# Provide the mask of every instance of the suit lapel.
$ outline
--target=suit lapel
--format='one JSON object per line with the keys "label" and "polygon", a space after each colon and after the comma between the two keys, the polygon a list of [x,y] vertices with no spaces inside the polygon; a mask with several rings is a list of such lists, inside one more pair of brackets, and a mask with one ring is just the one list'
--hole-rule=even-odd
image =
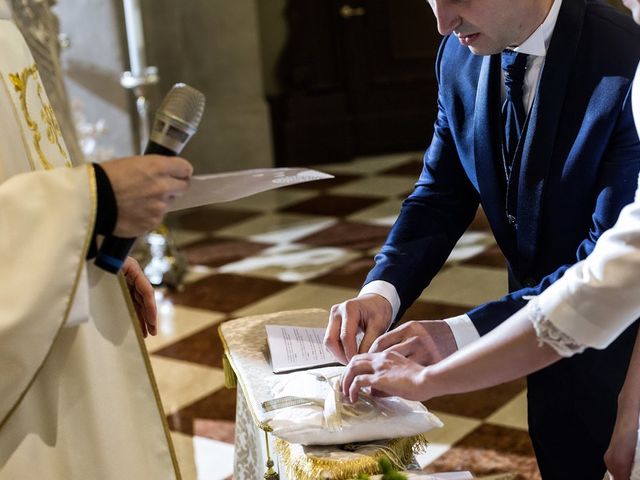
{"label": "suit lapel", "polygon": [[476,174],[483,206],[492,226],[494,234],[503,251],[512,250],[514,246],[509,240],[509,227],[506,221],[505,198],[505,174],[502,161],[500,104],[501,78],[500,55],[493,55],[483,57],[477,89],[474,116],[474,150]]}
{"label": "suit lapel", "polygon": [[554,146],[569,79],[570,70],[577,52],[586,7],[584,1],[565,1],[562,5],[551,41],[530,115],[529,123],[524,140],[519,167],[517,201],[518,230],[517,230],[519,257],[525,263],[521,264],[521,271],[527,271],[534,261],[540,231],[541,217],[545,183],[553,156]]}

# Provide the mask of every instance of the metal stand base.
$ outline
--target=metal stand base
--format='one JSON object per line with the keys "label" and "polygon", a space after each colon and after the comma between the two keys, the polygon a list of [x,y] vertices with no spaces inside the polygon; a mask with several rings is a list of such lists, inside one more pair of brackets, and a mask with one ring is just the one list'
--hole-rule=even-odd
{"label": "metal stand base", "polygon": [[157,287],[163,286],[171,290],[178,291],[182,289],[183,285],[183,280],[187,270],[187,263],[184,257],[174,244],[166,226],[161,225],[153,231],[146,235],[137,250],[140,263],[145,273],[151,284]]}

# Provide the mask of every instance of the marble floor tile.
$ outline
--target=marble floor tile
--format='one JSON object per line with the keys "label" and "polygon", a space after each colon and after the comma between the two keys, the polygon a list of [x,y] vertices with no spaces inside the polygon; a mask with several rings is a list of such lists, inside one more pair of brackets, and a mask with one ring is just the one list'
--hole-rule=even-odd
{"label": "marble floor tile", "polygon": [[187,230],[179,228],[170,228],[169,231],[169,237],[177,247],[181,247],[187,244],[195,243],[196,242],[207,238],[207,233],[203,232],[199,232],[191,230]]}
{"label": "marble floor tile", "polygon": [[464,265],[472,265],[492,267],[506,269],[507,267],[507,262],[500,248],[496,245],[492,245],[479,254],[463,261]]}
{"label": "marble floor tile", "polygon": [[437,320],[444,319],[464,314],[468,311],[468,308],[455,305],[445,304],[429,301],[417,300],[414,304],[409,307],[400,321],[402,322],[410,320]]}
{"label": "marble floor tile", "polygon": [[358,257],[359,253],[345,249],[332,247],[309,248],[308,246],[296,244],[279,244],[263,250],[257,255],[249,256],[239,261],[227,264],[217,269],[221,273],[235,273],[249,275],[262,278],[272,278],[284,282],[301,282],[313,279],[337,268]]}
{"label": "marble floor tile", "polygon": [[194,435],[226,443],[233,444],[235,441],[235,421],[225,420],[197,419],[193,422],[193,431]]}
{"label": "marble floor tile", "polygon": [[224,314],[218,313],[212,311],[196,309],[177,305],[166,299],[160,291],[157,296],[158,316],[158,327],[156,336],[148,336],[145,341],[148,351],[153,352],[173,343],[179,341],[204,328],[216,326],[224,317]]}
{"label": "marble floor tile", "polygon": [[485,267],[455,265],[437,274],[430,285],[420,297],[421,300],[452,304],[463,306],[473,307],[489,301],[498,299],[507,293],[507,275],[504,269]]}
{"label": "marble floor tile", "polygon": [[241,309],[237,310],[231,314],[235,317],[240,317],[291,310],[310,308],[322,308],[328,311],[332,305],[353,297],[358,294],[358,290],[314,284],[298,284],[255,303]]}
{"label": "marble floor tile", "polygon": [[333,270],[328,274],[315,278],[313,283],[331,285],[360,290],[362,286],[367,274],[375,264],[372,256],[366,255],[355,259]]}
{"label": "marble floor tile", "polygon": [[202,265],[192,265],[187,268],[187,270],[182,280],[183,286],[195,283],[199,281],[216,273],[216,269],[215,268]]}
{"label": "marble floor tile", "polygon": [[321,217],[308,215],[275,213],[273,214],[265,214],[248,221],[240,223],[232,227],[220,229],[215,234],[220,237],[227,237],[244,238],[256,242],[271,243],[273,244],[295,242],[299,239],[311,235],[336,223],[338,219],[331,217]]}
{"label": "marble floor tile", "polygon": [[384,175],[390,174],[391,175],[405,175],[414,177],[417,180],[421,173],[423,166],[423,152],[417,153],[412,157],[408,158],[406,162],[399,164],[383,170],[378,173]]}
{"label": "marble floor tile", "polygon": [[173,343],[155,351],[154,354],[160,356],[177,359],[193,363],[216,368],[222,368],[222,357],[224,352],[224,348],[218,334],[218,323],[204,328],[188,336],[174,342]]}
{"label": "marble floor tile", "polygon": [[522,379],[478,391],[461,394],[444,396],[439,398],[432,399],[426,402],[427,407],[431,410],[450,413],[480,420],[485,419],[498,411],[501,407],[515,398],[526,389],[526,381]]}
{"label": "marble floor tile", "polygon": [[203,265],[211,267],[217,267],[243,259],[243,258],[257,254],[269,246],[268,244],[253,242],[240,239],[216,238],[208,238],[182,247],[181,251],[187,261],[191,265]]}
{"label": "marble floor tile", "polygon": [[469,230],[478,231],[484,231],[491,232],[491,228],[485,213],[481,205],[477,210],[476,214],[471,224],[468,228]]}
{"label": "marble floor tile", "polygon": [[335,246],[357,250],[368,250],[384,242],[390,229],[382,226],[362,224],[350,222],[340,222],[308,236],[298,239],[298,243],[320,246]]}
{"label": "marble floor tile", "polygon": [[210,232],[219,229],[241,222],[245,221],[259,214],[259,212],[252,211],[228,210],[211,207],[199,207],[178,212],[173,212],[168,215],[166,219],[167,226],[172,230],[188,230],[198,232]]}
{"label": "marble floor tile", "polygon": [[528,431],[527,408],[527,395],[525,390],[518,395],[499,409],[486,419],[487,423]]}
{"label": "marble floor tile", "polygon": [[331,188],[328,192],[334,195],[357,196],[396,197],[408,191],[412,191],[415,185],[416,178],[405,176],[383,175],[385,176],[378,176],[368,177]]}
{"label": "marble floor tile", "polygon": [[157,382],[165,413],[169,414],[182,408],[187,405],[212,393],[224,386],[224,375],[221,369],[210,368],[188,362],[151,355],[151,363]]}
{"label": "marble floor tile", "polygon": [[391,227],[396,220],[399,214],[401,205],[401,200],[393,199],[380,203],[368,208],[361,210],[354,214],[348,216],[346,220],[353,222]]}
{"label": "marble floor tile", "polygon": [[429,444],[425,452],[416,456],[416,460],[422,469],[433,462],[451,448],[451,446],[482,424],[479,420],[472,419],[433,410],[429,410],[441,419],[444,424],[443,428],[431,430],[425,434]]}
{"label": "marble floor tile", "polygon": [[322,171],[333,174],[358,174],[369,175],[376,174],[406,163],[408,158],[421,157],[424,152],[406,152],[408,153],[393,154],[365,157],[361,157],[350,162],[333,164],[319,165],[316,168]]}
{"label": "marble floor tile", "polygon": [[338,217],[344,217],[379,203],[382,199],[372,196],[340,195],[326,193],[289,206],[280,210],[284,213],[291,213],[326,216],[331,215]]}
{"label": "marble floor tile", "polygon": [[186,285],[183,291],[166,293],[168,297],[177,304],[184,305],[189,305],[195,308],[206,309],[226,313],[232,312],[282,290],[288,287],[286,283],[271,279],[254,277],[232,274],[215,274]]}
{"label": "marble floor tile", "polygon": [[459,263],[476,257],[495,245],[494,237],[490,233],[481,231],[466,231],[458,241],[445,263]]}
{"label": "marble floor tile", "polygon": [[[178,431],[188,434],[202,434],[208,431],[206,424],[207,421],[215,422],[219,423],[223,421],[229,422],[235,420],[236,394],[236,390],[223,387],[222,388],[180,408],[167,415],[167,420],[171,430]],[[222,440],[218,434],[216,434],[216,440]],[[206,436],[211,437],[213,432],[209,432]],[[225,433],[228,435],[228,428]],[[200,433],[197,432],[199,427]]]}
{"label": "marble floor tile", "polygon": [[483,424],[460,440],[444,454],[427,466],[424,470],[430,472],[457,470],[469,470],[477,476],[481,476],[508,473],[515,473],[519,475],[518,480],[540,480],[540,477],[529,437],[526,432],[493,425]]}
{"label": "marble floor tile", "polygon": [[172,431],[172,438],[178,459],[183,480],[223,480],[228,477],[233,473],[233,445],[197,436],[193,437]]}

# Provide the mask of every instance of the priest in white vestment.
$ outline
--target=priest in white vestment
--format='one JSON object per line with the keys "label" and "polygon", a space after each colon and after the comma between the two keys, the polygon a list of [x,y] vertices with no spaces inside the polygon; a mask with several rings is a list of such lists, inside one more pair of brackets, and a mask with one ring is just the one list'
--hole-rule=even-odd
{"label": "priest in white vestment", "polygon": [[[139,235],[162,216],[172,197],[185,189],[192,170],[185,160],[165,157],[123,159],[103,164],[102,179],[96,180],[99,168],[89,165],[72,166],[70,157],[32,55],[12,19],[11,9],[6,0],[0,2],[0,273],[0,479],[85,479],[89,480],[170,479],[181,478],[135,311],[123,276],[106,273],[86,260],[94,237],[94,225],[105,208],[98,190],[106,182],[117,205],[113,234]],[[142,177],[139,165],[154,167],[147,174],[151,185],[135,184]],[[144,192],[148,194],[146,198],[134,198]],[[155,201],[155,212],[149,205]]]}

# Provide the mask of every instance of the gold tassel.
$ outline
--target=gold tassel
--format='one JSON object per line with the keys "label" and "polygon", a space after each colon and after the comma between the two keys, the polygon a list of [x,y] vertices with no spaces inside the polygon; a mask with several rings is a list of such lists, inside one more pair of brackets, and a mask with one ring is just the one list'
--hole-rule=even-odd
{"label": "gold tassel", "polygon": [[222,357],[223,371],[224,371],[225,387],[229,389],[236,388],[237,386],[237,377],[225,352]]}
{"label": "gold tassel", "polygon": [[391,440],[384,448],[380,447],[371,455],[367,456],[363,455],[352,460],[338,460],[298,454],[292,451],[291,444],[281,439],[276,439],[276,447],[287,473],[287,478],[295,478],[299,480],[316,480],[320,478],[330,480],[346,480],[354,478],[360,473],[371,474],[381,473],[379,469],[379,460],[383,457],[389,458],[393,456],[398,460],[391,463],[399,461],[403,465],[394,465],[398,468],[402,468],[413,460],[415,454],[420,453],[426,446],[428,442],[422,434],[414,437],[409,437]]}

